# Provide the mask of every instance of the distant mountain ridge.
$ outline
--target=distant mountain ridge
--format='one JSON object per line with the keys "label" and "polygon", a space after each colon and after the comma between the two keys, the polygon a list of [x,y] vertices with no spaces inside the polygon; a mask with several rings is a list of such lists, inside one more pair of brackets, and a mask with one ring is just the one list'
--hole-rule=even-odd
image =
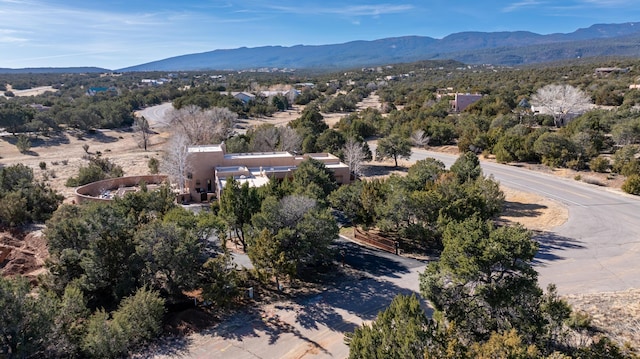
{"label": "distant mountain ridge", "polygon": [[94,67],[45,67],[41,68],[21,68],[17,69],[5,68],[0,68],[0,73],[11,74],[23,74],[32,73],[36,74],[43,73],[102,73],[111,71],[111,70],[102,68]]}
{"label": "distant mountain ridge", "polygon": [[[482,32],[463,32],[451,34],[441,39],[422,36],[406,36],[367,41],[362,40],[330,45],[267,46],[251,48],[222,49],[201,53],[182,55],[116,70],[120,72],[147,71],[241,70],[263,68],[335,70],[425,60],[439,60],[448,59],[470,64],[520,65],[599,56],[619,56],[640,57],[640,21],[620,24],[598,24],[566,34],[560,33],[544,35],[526,31]],[[75,68],[56,68],[0,69],[0,73],[106,72],[111,70],[92,67]]]}
{"label": "distant mountain ridge", "polygon": [[441,39],[419,36],[407,36],[368,41],[354,41],[341,44],[308,46],[298,45],[290,47],[274,46],[220,50],[174,57],[122,69],[118,71],[133,71],[222,70],[239,70],[253,68],[282,68],[303,69],[308,68],[337,69],[434,59],[451,59],[470,64],[487,63],[499,65],[518,65],[597,56],[633,56],[640,57],[640,22],[619,24],[598,24],[566,34],[561,33],[542,35],[526,31],[500,32],[462,32],[449,35]]}

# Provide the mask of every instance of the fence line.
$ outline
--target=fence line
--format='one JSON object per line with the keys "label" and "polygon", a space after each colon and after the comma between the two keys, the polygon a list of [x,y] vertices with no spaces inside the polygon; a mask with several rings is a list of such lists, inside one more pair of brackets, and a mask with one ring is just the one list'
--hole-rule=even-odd
{"label": "fence line", "polygon": [[354,234],[355,240],[362,243],[367,244],[382,250],[398,255],[398,242],[394,240],[384,237],[380,235],[364,231],[362,231],[355,227]]}

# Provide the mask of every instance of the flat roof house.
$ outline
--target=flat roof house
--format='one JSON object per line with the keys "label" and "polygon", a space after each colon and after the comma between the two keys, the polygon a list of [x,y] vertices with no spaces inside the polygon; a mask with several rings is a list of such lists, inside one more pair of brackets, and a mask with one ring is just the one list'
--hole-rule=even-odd
{"label": "flat roof house", "polygon": [[467,94],[455,93],[455,98],[451,102],[451,106],[453,111],[457,113],[464,111],[467,107],[478,101],[483,98],[481,94]]}
{"label": "flat roof house", "polygon": [[323,163],[329,170],[333,171],[336,181],[340,184],[349,184],[351,179],[349,168],[346,164],[342,163],[338,157],[327,153],[314,153],[302,155],[296,155],[289,152],[227,153],[225,143],[215,145],[193,146],[188,147],[187,165],[190,170],[186,185],[190,197],[190,201],[199,202],[209,201],[213,198],[219,198],[228,178],[232,177],[241,183],[247,182],[251,186],[259,187],[268,183],[272,178],[277,179],[289,178],[293,176],[298,165],[308,158],[313,158]]}

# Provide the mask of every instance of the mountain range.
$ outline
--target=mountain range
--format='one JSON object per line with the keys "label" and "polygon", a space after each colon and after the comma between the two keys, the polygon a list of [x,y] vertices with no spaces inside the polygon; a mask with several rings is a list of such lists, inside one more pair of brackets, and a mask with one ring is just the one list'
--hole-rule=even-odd
{"label": "mountain range", "polygon": [[[323,45],[269,46],[220,50],[174,57],[116,70],[120,72],[147,71],[241,70],[263,68],[333,70],[426,60],[438,60],[449,59],[471,64],[522,65],[581,58],[612,56],[640,57],[640,21],[620,24],[598,24],[566,34],[560,33],[543,35],[525,31],[499,32],[462,32],[449,35],[441,39],[422,36],[406,36],[367,41],[355,41],[339,44]],[[0,69],[0,73],[8,72],[59,72],[59,69]],[[97,68],[81,68],[85,73],[89,69],[96,71],[109,71]]]}
{"label": "mountain range", "polygon": [[598,24],[566,34],[561,33],[544,35],[524,31],[502,32],[463,32],[452,34],[441,39],[419,36],[407,36],[368,41],[356,41],[340,44],[312,46],[299,45],[290,47],[274,46],[220,50],[174,57],[126,68],[119,71],[139,71],[214,70],[238,70],[254,68],[325,69],[340,69],[425,60],[450,59],[469,64],[519,65],[598,56],[621,56],[640,57],[640,22],[618,24]]}

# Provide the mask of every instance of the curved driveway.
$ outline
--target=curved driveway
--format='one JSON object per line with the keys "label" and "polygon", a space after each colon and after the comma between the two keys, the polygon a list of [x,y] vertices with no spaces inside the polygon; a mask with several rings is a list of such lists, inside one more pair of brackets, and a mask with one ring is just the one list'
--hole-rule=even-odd
{"label": "curved driveway", "polygon": [[[626,290],[632,288],[640,288],[640,199],[623,193],[568,179],[520,168],[482,161],[481,164],[485,175],[492,175],[504,186],[518,190],[537,194],[557,201],[568,207],[570,219],[564,224],[555,228],[549,233],[539,235],[536,239],[540,242],[540,250],[536,258],[535,264],[540,276],[540,284],[544,289],[548,283],[555,283],[561,294],[589,293]],[[414,149],[411,161],[432,157],[441,160],[448,166],[454,162],[457,156],[429,151]]]}

